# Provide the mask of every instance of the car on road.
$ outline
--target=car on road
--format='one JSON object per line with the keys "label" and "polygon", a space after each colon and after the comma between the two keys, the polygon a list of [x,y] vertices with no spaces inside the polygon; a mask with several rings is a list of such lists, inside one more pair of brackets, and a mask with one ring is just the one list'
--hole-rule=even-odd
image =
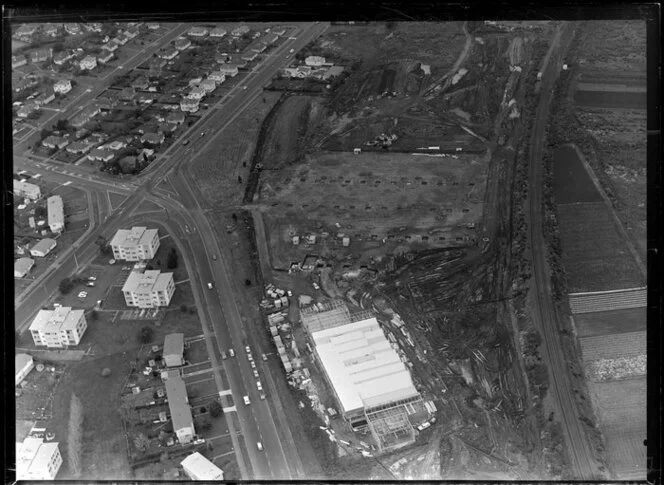
{"label": "car on road", "polygon": [[263,361],[267,361],[268,360],[267,355],[263,353],[262,355],[262,359]]}
{"label": "car on road", "polygon": [[320,290],[320,286],[315,282],[313,284],[313,288],[316,290]]}
{"label": "car on road", "polygon": [[260,381],[257,381],[256,385],[258,390],[258,391],[262,391],[263,390],[262,385]]}
{"label": "car on road", "polygon": [[216,261],[217,260],[217,256],[213,254],[212,257],[212,259]]}
{"label": "car on road", "polygon": [[80,298],[83,299],[87,297],[87,292],[83,291],[82,291],[77,295],[79,299]]}
{"label": "car on road", "polygon": [[212,289],[213,288],[213,284],[211,282],[207,282],[209,283],[207,284],[209,289]]}
{"label": "car on road", "polygon": [[251,352],[250,346],[247,346],[246,345],[245,350],[249,355]]}
{"label": "car on road", "polygon": [[96,279],[96,276],[90,276],[89,278],[88,276],[88,281],[96,281],[97,277]]}
{"label": "car on road", "polygon": [[225,351],[222,351],[221,354],[222,359],[225,359],[223,360],[227,359],[227,355]]}
{"label": "car on road", "polygon": [[189,144],[189,140],[184,140],[186,141],[183,141],[182,145],[185,146]]}
{"label": "car on road", "polygon": [[246,405],[250,405],[250,400],[248,396],[246,394],[243,398],[244,404]]}
{"label": "car on road", "polygon": [[201,136],[205,136],[206,133],[205,132],[201,132],[200,136],[203,137]]}
{"label": "car on road", "polygon": [[259,378],[259,374],[257,370],[255,369],[254,368],[253,373],[255,378]]}
{"label": "car on road", "polygon": [[258,451],[264,451],[264,450],[263,446],[261,442],[257,442],[257,447]]}
{"label": "car on road", "polygon": [[235,357],[235,353],[233,349],[229,349],[229,354],[231,357]]}
{"label": "car on road", "polygon": [[251,364],[252,369],[256,369],[256,365],[254,361],[252,361],[254,360],[250,361],[250,366]]}
{"label": "car on road", "polygon": [[260,393],[260,398],[261,400],[265,400],[266,399],[266,395],[264,393]]}
{"label": "car on road", "polygon": [[88,287],[95,287],[95,283],[93,282],[89,282],[85,285]]}

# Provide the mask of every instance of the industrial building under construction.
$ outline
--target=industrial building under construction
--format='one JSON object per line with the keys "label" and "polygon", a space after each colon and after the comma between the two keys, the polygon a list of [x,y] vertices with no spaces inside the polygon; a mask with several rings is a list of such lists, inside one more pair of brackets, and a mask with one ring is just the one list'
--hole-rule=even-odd
{"label": "industrial building under construction", "polygon": [[335,301],[324,305],[307,308],[302,310],[302,322],[314,347],[314,355],[334,394],[344,418],[354,430],[369,429],[381,450],[390,449],[407,445],[414,441],[416,433],[412,422],[427,413],[423,400],[413,383],[409,370],[389,342],[375,317],[368,312],[352,315],[342,301]]}

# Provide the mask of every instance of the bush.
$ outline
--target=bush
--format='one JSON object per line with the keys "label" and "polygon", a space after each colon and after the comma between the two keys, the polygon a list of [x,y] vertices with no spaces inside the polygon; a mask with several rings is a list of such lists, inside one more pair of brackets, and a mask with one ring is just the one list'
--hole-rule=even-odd
{"label": "bush", "polygon": [[70,278],[65,278],[59,282],[59,289],[60,293],[65,294],[67,294],[73,289],[74,285]]}
{"label": "bush", "polygon": [[90,313],[90,318],[92,321],[96,321],[98,318],[98,312],[96,310],[92,310]]}
{"label": "bush", "polygon": [[217,417],[221,416],[222,413],[223,415],[223,409],[220,403],[216,400],[215,400],[210,403],[209,408],[210,415],[216,418]]}
{"label": "bush", "polygon": [[145,326],[141,328],[141,329],[138,336],[138,339],[140,343],[145,344],[149,343],[153,340],[154,334],[154,332],[152,328],[148,326]]}
{"label": "bush", "polygon": [[188,310],[188,309],[187,305],[183,304],[182,304],[180,308],[180,309],[182,313],[186,313]]}
{"label": "bush", "polygon": [[111,375],[112,373],[111,369],[109,368],[104,368],[101,373],[102,377],[107,377]]}
{"label": "bush", "polygon": [[169,269],[173,269],[177,268],[178,264],[178,255],[175,249],[176,248],[172,248],[168,255],[167,262],[167,268]]}

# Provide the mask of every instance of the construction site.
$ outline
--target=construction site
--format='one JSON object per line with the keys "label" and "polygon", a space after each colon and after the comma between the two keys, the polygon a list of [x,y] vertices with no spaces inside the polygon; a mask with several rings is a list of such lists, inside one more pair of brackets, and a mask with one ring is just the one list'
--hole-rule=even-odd
{"label": "construction site", "polygon": [[[565,461],[559,428],[535,406],[546,395],[546,368],[512,303],[525,297],[521,237],[514,237],[519,226],[516,160],[527,136],[526,105],[537,89],[538,72],[554,27],[548,23],[504,27],[477,22],[424,24],[432,45],[425,47],[411,24],[334,26],[309,49],[344,66],[352,73],[324,99],[294,94],[267,116],[252,167],[256,191],[245,197],[245,206],[253,212],[262,278],[269,285],[262,305],[266,331],[271,333],[294,391],[319,415],[322,431],[334,446],[334,462],[352,467],[359,453],[374,479],[549,479],[561,476]],[[395,403],[372,409],[370,397],[360,394],[363,406],[350,405],[334,383],[349,381],[332,372],[336,345],[391,349],[392,357],[368,357],[374,350],[357,353],[410,376],[416,395],[403,391]],[[440,40],[448,40],[441,56],[432,52]],[[274,287],[288,288],[293,298],[276,295]]]}

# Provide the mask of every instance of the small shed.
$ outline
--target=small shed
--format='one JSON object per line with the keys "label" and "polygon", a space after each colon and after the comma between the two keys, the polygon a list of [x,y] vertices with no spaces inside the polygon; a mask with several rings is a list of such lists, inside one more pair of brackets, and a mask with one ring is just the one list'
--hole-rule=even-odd
{"label": "small shed", "polygon": [[184,365],[184,333],[174,333],[166,335],[164,343],[163,356],[164,361],[167,367],[174,367]]}

